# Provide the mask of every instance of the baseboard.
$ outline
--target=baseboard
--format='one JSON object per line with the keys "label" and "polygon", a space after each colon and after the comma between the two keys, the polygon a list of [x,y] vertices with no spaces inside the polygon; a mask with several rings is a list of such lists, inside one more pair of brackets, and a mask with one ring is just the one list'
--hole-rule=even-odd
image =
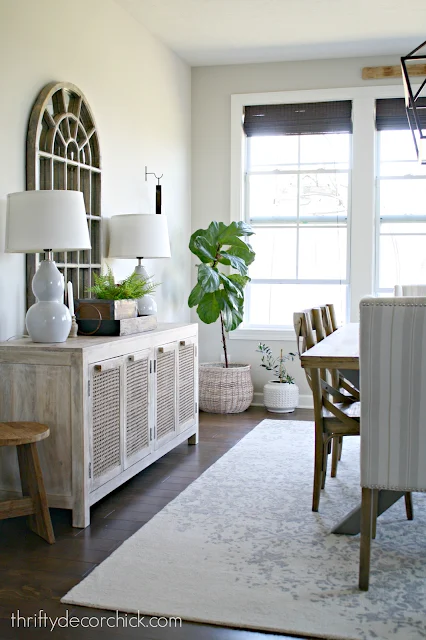
{"label": "baseboard", "polygon": [[[312,395],[308,394],[304,395],[302,393],[299,397],[298,409],[299,408],[313,409],[313,404]],[[263,392],[255,392],[251,406],[263,406]]]}

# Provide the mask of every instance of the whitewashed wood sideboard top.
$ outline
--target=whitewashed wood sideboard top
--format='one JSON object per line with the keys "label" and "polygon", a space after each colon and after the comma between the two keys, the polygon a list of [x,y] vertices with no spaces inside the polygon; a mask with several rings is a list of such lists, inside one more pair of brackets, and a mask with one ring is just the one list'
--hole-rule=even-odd
{"label": "whitewashed wood sideboard top", "polygon": [[[131,351],[135,342],[142,340],[154,344],[159,341],[162,342],[167,338],[167,332],[172,332],[177,330],[188,332],[188,335],[193,335],[198,333],[198,327],[197,323],[159,323],[156,329],[154,330],[127,336],[79,336],[76,338],[68,338],[66,342],[62,343],[33,343],[29,337],[0,342],[0,350],[17,349],[26,349],[48,351],[73,351],[80,352],[87,349],[100,348],[112,345],[118,346],[124,351],[127,345]],[[169,339],[173,340],[174,336],[171,334]]]}

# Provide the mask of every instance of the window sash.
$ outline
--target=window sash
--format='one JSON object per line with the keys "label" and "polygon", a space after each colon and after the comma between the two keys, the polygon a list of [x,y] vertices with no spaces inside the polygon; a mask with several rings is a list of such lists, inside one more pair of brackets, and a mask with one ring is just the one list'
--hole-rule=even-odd
{"label": "window sash", "polygon": [[[405,224],[426,223],[426,214],[417,214],[383,215],[380,211],[380,191],[381,183],[386,181],[411,180],[409,181],[422,180],[426,181],[426,175],[418,174],[390,175],[381,175],[381,147],[380,132],[390,130],[402,130],[409,131],[408,121],[406,126],[398,123],[397,118],[389,119],[388,126],[384,126],[378,120],[376,114],[376,123],[377,133],[376,138],[375,197],[375,285],[374,289],[376,294],[393,294],[393,287],[384,287],[380,286],[380,272],[381,260],[380,241],[382,237],[393,236],[401,236],[408,237],[413,236],[426,235],[418,232],[408,233],[400,233],[396,230],[386,233],[386,230],[383,231],[383,225],[390,224]],[[407,160],[402,161],[408,164],[412,162],[413,166],[418,164],[417,160],[413,159],[412,161]],[[401,161],[397,160],[392,160],[384,162],[387,166]],[[386,100],[376,101],[376,108],[378,103],[388,102]],[[393,108],[391,104],[389,110]],[[400,284],[396,282],[393,284]]]}
{"label": "window sash", "polygon": [[[305,229],[346,229],[346,278],[316,279],[302,279],[297,277],[293,279],[272,278],[266,279],[252,278],[251,284],[298,284],[305,285],[325,284],[348,285],[350,281],[350,227],[349,223],[351,167],[350,163],[351,147],[349,148],[348,169],[309,169],[309,165],[300,163],[300,137],[298,147],[298,161],[297,165],[301,169],[277,169],[269,171],[251,170],[250,138],[246,136],[245,146],[244,197],[244,212],[245,220],[254,228],[293,228],[297,230],[296,269],[296,274],[299,274],[299,231],[301,226]],[[250,189],[249,184],[251,175],[289,175],[287,174],[298,176],[297,195],[297,215],[293,216],[256,217],[250,215]],[[320,175],[329,174],[346,174],[348,178],[348,194],[346,214],[340,214],[300,215],[300,187],[299,176],[308,174]]]}

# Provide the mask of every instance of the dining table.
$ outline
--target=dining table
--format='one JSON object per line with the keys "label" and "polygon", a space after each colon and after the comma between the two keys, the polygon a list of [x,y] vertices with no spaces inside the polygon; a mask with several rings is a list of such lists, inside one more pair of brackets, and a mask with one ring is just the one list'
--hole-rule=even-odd
{"label": "dining table", "polygon": [[[301,354],[301,365],[304,369],[315,370],[338,370],[348,379],[352,382],[359,382],[359,323],[349,323],[339,328],[312,347]],[[361,518],[361,504],[346,515],[344,519],[332,529],[332,533],[339,534],[355,535],[360,532]],[[404,496],[404,492],[385,490],[380,490],[378,498],[378,516],[388,509],[398,500]],[[360,400],[362,407],[362,394]]]}

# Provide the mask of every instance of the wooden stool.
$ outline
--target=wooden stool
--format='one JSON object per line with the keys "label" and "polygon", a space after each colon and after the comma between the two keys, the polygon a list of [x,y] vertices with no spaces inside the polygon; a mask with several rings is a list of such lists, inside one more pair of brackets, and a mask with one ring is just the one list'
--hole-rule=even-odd
{"label": "wooden stool", "polygon": [[28,522],[29,528],[51,544],[55,542],[54,534],[50,517],[45,489],[37,449],[36,442],[49,437],[49,428],[45,425],[34,422],[9,422],[0,424],[0,446],[16,446],[17,450],[23,497],[16,499],[4,501],[0,501],[0,520],[8,518],[29,515]]}

